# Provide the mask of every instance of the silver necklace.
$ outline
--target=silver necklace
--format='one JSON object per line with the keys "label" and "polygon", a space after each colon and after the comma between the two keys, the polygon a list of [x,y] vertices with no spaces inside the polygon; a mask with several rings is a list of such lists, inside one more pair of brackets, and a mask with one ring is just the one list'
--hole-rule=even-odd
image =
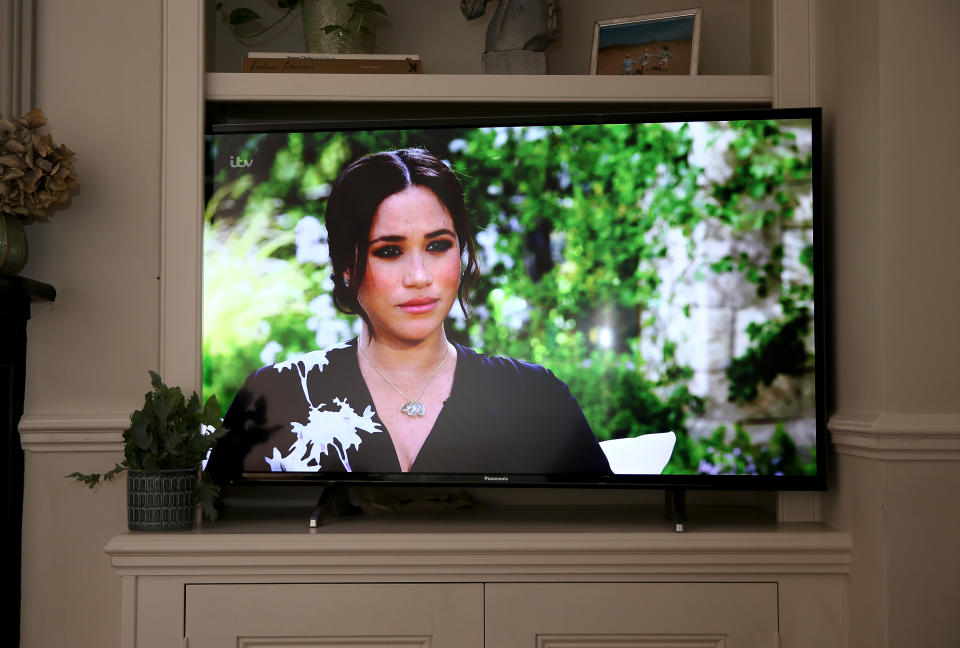
{"label": "silver necklace", "polygon": [[407,396],[388,378],[380,371],[358,343],[358,349],[367,361],[371,368],[385,381],[398,392],[405,401],[404,405],[400,409],[401,412],[411,417],[418,416],[424,416],[426,411],[421,399],[427,388],[438,373],[445,361],[449,351],[449,346],[445,346],[445,352],[440,362],[430,377],[424,385],[420,393],[415,399],[411,399]]}

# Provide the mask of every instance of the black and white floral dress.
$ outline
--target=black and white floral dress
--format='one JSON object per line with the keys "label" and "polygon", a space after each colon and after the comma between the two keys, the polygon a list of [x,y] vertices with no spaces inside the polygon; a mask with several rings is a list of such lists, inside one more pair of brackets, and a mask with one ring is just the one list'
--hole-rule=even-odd
{"label": "black and white floral dress", "polygon": [[[225,483],[246,473],[281,472],[351,472],[357,474],[383,475],[401,472],[394,445],[378,415],[357,362],[356,339],[262,368],[250,375],[228,410],[223,423],[231,430],[216,446],[206,469],[216,483]],[[565,384],[543,367],[511,359],[480,354],[456,343],[458,357],[451,394],[409,471],[426,474],[609,475],[610,467],[584,416]]]}

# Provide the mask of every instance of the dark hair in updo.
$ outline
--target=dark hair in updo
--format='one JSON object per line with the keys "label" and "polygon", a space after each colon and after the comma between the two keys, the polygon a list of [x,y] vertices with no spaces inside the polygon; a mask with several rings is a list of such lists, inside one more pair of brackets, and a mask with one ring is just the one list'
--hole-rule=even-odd
{"label": "dark hair in updo", "polygon": [[[345,168],[334,183],[326,204],[325,219],[334,286],[333,301],[339,311],[349,314],[357,314],[363,319],[371,333],[375,333],[368,317],[358,301],[358,292],[366,272],[370,230],[378,207],[388,197],[414,186],[424,187],[432,191],[451,215],[459,242],[460,254],[467,253],[457,296],[465,314],[470,314],[468,299],[469,290],[479,277],[479,268],[476,255],[476,245],[469,216],[466,210],[462,188],[454,172],[442,161],[424,149],[408,148],[365,155]],[[349,286],[344,281],[345,273],[350,277]]]}

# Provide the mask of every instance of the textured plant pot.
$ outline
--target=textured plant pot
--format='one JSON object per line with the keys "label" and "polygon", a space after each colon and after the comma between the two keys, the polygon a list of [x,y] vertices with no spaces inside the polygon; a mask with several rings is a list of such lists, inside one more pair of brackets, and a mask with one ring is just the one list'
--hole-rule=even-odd
{"label": "textured plant pot", "polygon": [[128,529],[138,531],[171,531],[188,530],[194,527],[195,503],[195,492],[197,481],[197,469],[178,469],[150,473],[134,470],[128,470]]}
{"label": "textured plant pot", "polygon": [[27,239],[22,221],[16,216],[0,213],[0,275],[17,275],[25,266],[28,256]]}
{"label": "textured plant pot", "polygon": [[374,48],[373,33],[349,33],[337,30],[325,34],[323,28],[328,25],[346,25],[352,11],[348,4],[352,0],[304,0],[302,4],[305,51],[313,53],[364,54],[372,53]]}

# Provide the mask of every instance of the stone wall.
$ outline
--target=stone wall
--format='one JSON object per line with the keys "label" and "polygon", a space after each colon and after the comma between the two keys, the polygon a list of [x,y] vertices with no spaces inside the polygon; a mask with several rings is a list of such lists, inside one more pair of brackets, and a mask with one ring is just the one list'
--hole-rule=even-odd
{"label": "stone wall", "polygon": [[[740,423],[757,443],[767,440],[781,421],[797,444],[812,445],[816,437],[815,404],[815,378],[812,363],[806,374],[795,376],[780,375],[768,386],[761,386],[758,397],[748,405],[729,402],[727,372],[732,360],[744,354],[751,344],[746,328],[752,323],[768,322],[784,316],[780,301],[783,289],[791,284],[812,285],[811,271],[800,261],[802,251],[814,243],[813,191],[808,180],[785,187],[795,205],[792,218],[779,217],[761,229],[742,233],[715,219],[701,220],[688,235],[680,227],[664,227],[656,234],[667,242],[667,256],[656,263],[661,282],[659,302],[652,305],[655,325],[642,328],[643,351],[652,375],[661,368],[664,342],[676,342],[676,363],[694,370],[689,385],[692,393],[705,399],[705,414],[688,421],[689,431],[695,438],[709,435],[719,426],[725,426],[732,437],[734,423]],[[692,129],[695,145],[691,160],[704,169],[699,180],[702,204],[711,200],[709,188],[729,180],[734,162],[728,134]],[[784,251],[778,285],[767,285],[767,296],[759,297],[756,284],[749,281],[742,270],[716,271],[710,266],[726,257],[746,256],[756,268],[770,262],[773,249],[780,244]],[[742,201],[746,213],[779,208],[771,198]],[[796,140],[801,154],[810,152],[810,138],[801,136]],[[812,325],[806,344],[809,354],[815,350]]]}

